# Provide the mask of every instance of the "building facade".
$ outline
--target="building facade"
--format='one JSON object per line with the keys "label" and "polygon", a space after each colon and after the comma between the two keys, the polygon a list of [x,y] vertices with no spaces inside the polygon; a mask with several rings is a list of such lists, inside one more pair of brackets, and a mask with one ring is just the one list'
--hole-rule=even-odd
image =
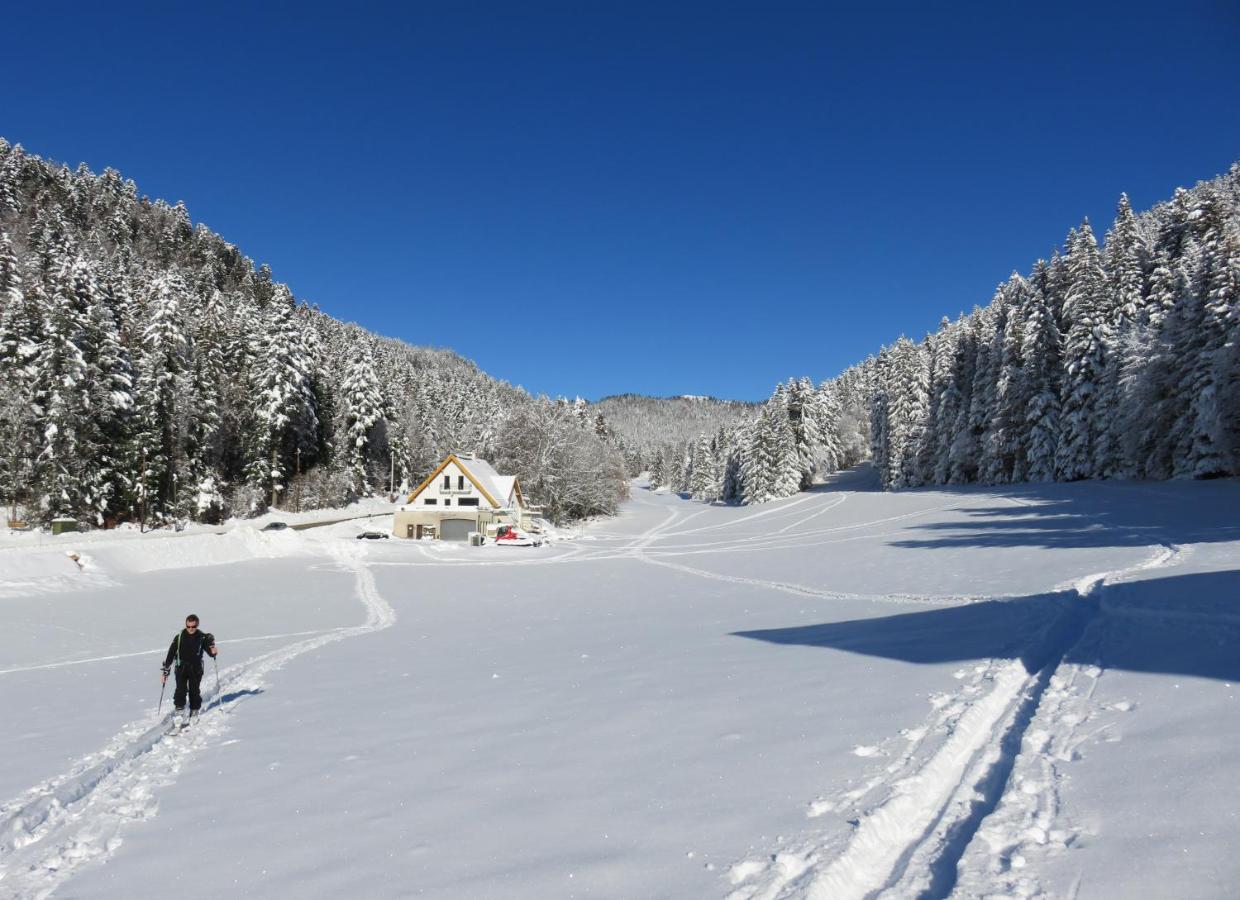
{"label": "building facade", "polygon": [[420,486],[409,495],[405,504],[395,513],[394,536],[402,538],[419,539],[428,538],[465,541],[471,532],[487,533],[502,523],[528,529],[528,511],[516,476],[500,475],[488,461],[466,454],[458,453],[449,455]]}

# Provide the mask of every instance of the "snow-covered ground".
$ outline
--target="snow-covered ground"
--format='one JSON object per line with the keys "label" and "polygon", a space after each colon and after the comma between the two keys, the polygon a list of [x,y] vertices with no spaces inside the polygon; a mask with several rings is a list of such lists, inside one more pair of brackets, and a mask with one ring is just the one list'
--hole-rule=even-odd
{"label": "snow-covered ground", "polygon": [[[353,540],[383,519],[271,534],[243,527],[163,539],[45,538],[0,547],[0,886],[0,897],[130,897],[185,890],[278,897],[866,897],[1230,897],[1240,895],[1240,859],[1232,851],[1240,799],[1236,681],[1240,673],[1240,488],[1235,481],[1153,484],[1109,483],[876,493],[867,472],[846,473],[818,491],[758,508],[710,507],[638,488],[620,516],[538,549]],[[197,727],[171,738],[155,716],[161,653],[189,611],[220,639],[220,667],[203,680],[209,708]]]}

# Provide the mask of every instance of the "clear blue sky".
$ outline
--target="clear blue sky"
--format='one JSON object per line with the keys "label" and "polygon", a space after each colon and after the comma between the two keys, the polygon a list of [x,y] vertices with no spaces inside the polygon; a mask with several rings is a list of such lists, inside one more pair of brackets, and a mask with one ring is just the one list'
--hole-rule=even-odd
{"label": "clear blue sky", "polygon": [[946,315],[987,302],[997,282],[1048,253],[1084,215],[1104,232],[1122,190],[1140,210],[1240,159],[1240,6],[1233,2],[1126,4],[787,4],[567,3],[362,5],[91,4],[48,11],[33,4],[6,7],[0,40],[6,85],[0,96],[0,134],[44,157],[122,170],[145,194],[176,202],[332,315],[419,344],[452,347],[495,375],[534,391],[591,397],[626,391],[760,399],[787,376],[829,377],[904,332],[918,337]]}

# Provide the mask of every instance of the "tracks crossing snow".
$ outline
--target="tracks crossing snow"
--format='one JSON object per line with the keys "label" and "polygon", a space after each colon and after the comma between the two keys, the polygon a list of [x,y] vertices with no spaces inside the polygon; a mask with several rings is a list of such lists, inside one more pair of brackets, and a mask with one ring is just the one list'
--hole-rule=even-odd
{"label": "tracks crossing snow", "polygon": [[41,898],[49,896],[83,866],[104,860],[120,848],[126,824],[150,818],[158,812],[158,790],[174,782],[185,763],[215,745],[230,726],[229,718],[244,701],[263,691],[266,677],[297,657],[328,644],[382,630],[395,623],[395,612],[378,592],[373,575],[364,562],[365,548],[347,546],[334,548],[337,564],[354,575],[354,593],[367,612],[363,624],[319,634],[280,648],[241,664],[220,670],[220,694],[204,692],[204,711],[194,727],[174,737],[166,735],[166,722],[150,716],[129,724],[100,750],[78,761],[66,772],[36,786],[0,807],[0,898]]}
{"label": "tracks crossing snow", "polygon": [[[767,860],[747,860],[734,867],[732,900],[774,900],[789,897],[842,900],[880,896],[928,898],[947,897],[958,884],[958,866],[976,835],[1003,804],[1021,753],[1035,757],[1021,763],[1045,774],[1050,782],[1036,784],[1042,799],[1030,804],[1009,803],[1002,811],[1009,824],[1001,832],[1033,835],[1036,841],[1066,840],[1055,828],[1058,800],[1052,756],[1070,753],[1081,717],[1069,713],[1071,685],[1058,672],[1064,658],[1100,613],[1105,586],[1140,571],[1174,565],[1183,553],[1177,546],[1161,545],[1143,562],[1127,568],[1078,578],[1070,591],[1046,599],[1063,607],[1024,660],[992,660],[974,668],[975,679],[963,687],[948,716],[938,712],[915,733],[917,743],[946,729],[948,735],[928,755],[911,748],[903,762],[889,766],[861,790],[833,801],[817,801],[810,814],[843,809],[885,787],[888,793],[854,821],[856,826],[846,841],[821,836],[779,851]],[[1039,886],[1030,879],[988,879],[981,873],[968,884],[970,894],[1036,897]],[[1008,846],[1003,871],[1018,857]],[[1036,716],[1044,733],[1030,733]],[[995,834],[987,832],[986,839],[995,844]]]}

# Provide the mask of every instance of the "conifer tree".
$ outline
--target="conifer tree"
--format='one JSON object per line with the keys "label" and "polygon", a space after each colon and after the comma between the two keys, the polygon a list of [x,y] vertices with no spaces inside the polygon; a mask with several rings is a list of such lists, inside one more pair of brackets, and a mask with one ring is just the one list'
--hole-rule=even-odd
{"label": "conifer tree", "polygon": [[649,468],[649,485],[652,490],[666,485],[667,478],[664,466],[664,456],[662,452],[653,454]]}
{"label": "conifer tree", "polygon": [[302,450],[314,444],[319,422],[310,376],[311,360],[307,359],[305,342],[297,327],[290,295],[284,285],[279,284],[268,307],[263,345],[255,363],[257,406],[257,427],[252,438],[249,471],[252,482],[277,502],[287,487],[289,476],[297,466]]}
{"label": "conifer tree", "polygon": [[1029,311],[1021,337],[1021,353],[1025,395],[1027,399],[1024,417],[1027,434],[1025,441],[1025,477],[1032,481],[1052,481],[1055,477],[1060,424],[1061,343],[1056,318],[1043,291],[1045,280],[1036,277],[1032,280],[1028,307]]}
{"label": "conifer tree", "polygon": [[1228,234],[1221,197],[1211,191],[1204,193],[1193,222],[1201,234],[1198,276],[1178,308],[1184,312],[1177,333],[1176,353],[1182,372],[1178,394],[1184,404],[1174,432],[1176,440],[1174,474],[1178,476],[1207,477],[1226,474],[1224,427],[1220,405],[1217,362],[1222,355],[1227,339],[1230,319],[1240,298],[1237,286],[1240,267],[1240,238],[1234,230]]}
{"label": "conifer tree", "polygon": [[1105,348],[1107,330],[1104,318],[1106,282],[1096,242],[1087,220],[1072,238],[1068,259],[1070,282],[1064,317],[1068,325],[1064,341],[1066,376],[1063,383],[1060,442],[1058,447],[1057,468],[1060,479],[1071,480],[1092,477],[1096,471],[1096,458],[1108,451],[1098,446],[1099,424],[1098,394],[1106,365]]}
{"label": "conifer tree", "polygon": [[693,499],[713,501],[717,499],[719,490],[716,463],[709,436],[701,434],[694,446],[690,492]]}
{"label": "conifer tree", "polygon": [[368,354],[362,353],[349,367],[342,386],[342,396],[346,417],[346,442],[345,464],[352,474],[357,492],[367,496],[371,490],[368,465],[370,461],[376,428],[385,421],[384,403],[372,360]]}
{"label": "conifer tree", "polygon": [[906,338],[900,338],[895,347],[893,373],[892,398],[889,408],[889,458],[886,486],[895,489],[917,486],[923,482],[917,466],[921,442],[924,436],[928,403],[928,351],[925,344],[915,344]]}
{"label": "conifer tree", "polygon": [[1003,483],[1026,480],[1027,475],[1025,448],[1025,414],[1028,400],[1024,369],[1023,346],[1023,331],[1029,311],[1029,284],[1015,272],[1002,290],[1007,312],[999,339],[999,366],[993,413],[987,429],[988,446],[980,479],[987,483]]}
{"label": "conifer tree", "polygon": [[46,315],[46,334],[37,359],[37,402],[42,438],[36,473],[37,487],[45,501],[47,517],[77,517],[91,507],[90,486],[86,482],[84,443],[81,432],[87,426],[90,414],[88,370],[83,350],[88,310],[85,287],[78,280],[86,274],[74,271],[74,260],[64,258],[54,263],[48,282],[49,293]]}
{"label": "conifer tree", "polygon": [[188,298],[184,282],[177,275],[164,275],[154,280],[148,302],[150,317],[142,336],[142,351],[137,388],[137,409],[139,420],[136,453],[140,461],[136,490],[143,519],[164,520],[177,513],[183,462],[182,402],[189,351],[188,339],[182,329],[181,310]]}
{"label": "conifer tree", "polygon": [[119,519],[128,507],[133,486],[133,443],[135,375],[128,350],[123,344],[108,296],[107,280],[94,283],[99,291],[89,309],[86,324],[86,342],[83,348],[87,369],[89,404],[92,413],[85,431],[89,445],[90,480],[94,486],[92,492],[92,511],[96,525]]}

